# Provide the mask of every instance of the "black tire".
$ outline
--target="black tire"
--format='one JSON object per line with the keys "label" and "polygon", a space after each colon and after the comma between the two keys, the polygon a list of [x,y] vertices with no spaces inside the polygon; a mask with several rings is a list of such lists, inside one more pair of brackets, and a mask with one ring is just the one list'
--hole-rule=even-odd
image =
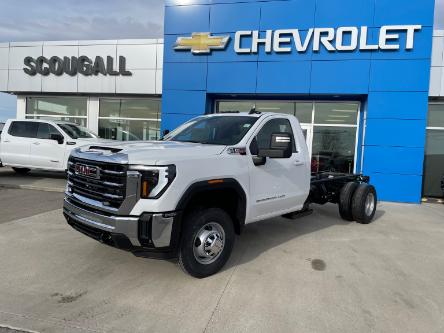
{"label": "black tire", "polygon": [[[179,266],[187,273],[194,277],[199,278],[207,277],[216,273],[223,267],[229,258],[234,244],[235,236],[233,222],[229,215],[224,210],[217,208],[206,208],[193,211],[184,218],[184,227],[181,239],[179,254]],[[216,232],[223,229],[224,236],[223,247],[219,254],[211,258],[210,256],[206,257],[197,255],[202,243],[197,236],[202,235],[205,231]],[[202,260],[209,260],[209,262],[202,263]],[[211,241],[209,236],[207,240]],[[223,234],[219,232],[218,235]]]}
{"label": "black tire", "polygon": [[342,219],[346,220],[347,221],[354,221],[354,220],[352,212],[352,199],[356,189],[358,186],[358,184],[354,182],[347,182],[342,188],[340,192],[338,207],[339,205],[339,213]]}
{"label": "black tire", "polygon": [[352,211],[353,217],[355,221],[362,224],[366,224],[370,223],[373,219],[376,211],[377,205],[377,195],[374,186],[364,183],[359,185],[354,194],[352,200]]}
{"label": "black tire", "polygon": [[26,168],[20,168],[14,167],[12,168],[17,174],[24,175],[30,172],[30,169]]}

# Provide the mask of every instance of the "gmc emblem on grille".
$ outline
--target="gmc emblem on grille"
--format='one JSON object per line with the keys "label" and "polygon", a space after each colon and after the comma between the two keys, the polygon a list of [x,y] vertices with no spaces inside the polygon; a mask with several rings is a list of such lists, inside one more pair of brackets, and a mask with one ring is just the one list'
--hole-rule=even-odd
{"label": "gmc emblem on grille", "polygon": [[81,164],[76,164],[75,167],[75,173],[82,176],[93,178],[100,178],[99,172],[99,168]]}

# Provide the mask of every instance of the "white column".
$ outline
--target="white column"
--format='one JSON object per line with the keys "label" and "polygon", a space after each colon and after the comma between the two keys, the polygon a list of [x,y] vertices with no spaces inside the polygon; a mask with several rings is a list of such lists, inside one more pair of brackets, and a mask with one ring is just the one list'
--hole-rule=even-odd
{"label": "white column", "polygon": [[88,128],[94,132],[94,133],[98,133],[99,125],[98,126],[99,108],[99,98],[97,97],[89,97],[88,108]]}
{"label": "white column", "polygon": [[17,96],[17,100],[16,117],[18,119],[25,119],[26,117],[26,96]]}

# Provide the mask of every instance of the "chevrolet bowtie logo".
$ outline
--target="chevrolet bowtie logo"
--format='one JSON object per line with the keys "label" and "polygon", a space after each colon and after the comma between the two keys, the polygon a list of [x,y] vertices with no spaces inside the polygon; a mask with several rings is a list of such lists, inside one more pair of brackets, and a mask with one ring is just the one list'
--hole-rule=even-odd
{"label": "chevrolet bowtie logo", "polygon": [[209,54],[213,50],[221,50],[225,48],[230,37],[228,36],[211,36],[210,33],[192,33],[192,37],[178,37],[174,49],[177,50],[190,50],[194,54]]}

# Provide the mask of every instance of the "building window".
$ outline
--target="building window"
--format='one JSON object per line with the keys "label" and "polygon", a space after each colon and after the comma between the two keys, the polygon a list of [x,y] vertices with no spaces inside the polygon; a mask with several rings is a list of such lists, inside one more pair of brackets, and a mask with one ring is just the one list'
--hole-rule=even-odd
{"label": "building window", "polygon": [[301,125],[312,159],[311,164],[313,172],[331,171],[347,173],[352,173],[356,171],[356,162],[357,140],[359,124],[359,118],[360,102],[335,102],[313,101],[278,101],[264,100],[256,101],[252,100],[246,101],[222,101],[216,101],[216,112],[247,112],[253,109],[262,112],[272,112],[296,115]]}
{"label": "building window", "polygon": [[312,142],[310,146],[312,157],[312,172],[333,171],[347,173],[355,173],[355,160],[357,143],[359,103],[355,102],[345,103],[323,102],[315,102],[314,105],[313,127],[309,126],[305,126],[312,134]]}
{"label": "building window", "polygon": [[441,198],[444,196],[440,185],[441,181],[444,176],[444,103],[430,103],[429,107],[427,129],[424,168],[423,195],[426,197],[432,197]]}
{"label": "building window", "polygon": [[28,97],[26,101],[26,119],[44,119],[64,121],[72,122],[85,127],[87,126],[87,97]]}
{"label": "building window", "polygon": [[137,98],[131,99],[116,99],[112,98],[106,99],[104,98],[100,100],[99,127],[99,136],[103,138],[124,141],[147,140],[158,140],[160,136],[161,99],[141,99]]}

